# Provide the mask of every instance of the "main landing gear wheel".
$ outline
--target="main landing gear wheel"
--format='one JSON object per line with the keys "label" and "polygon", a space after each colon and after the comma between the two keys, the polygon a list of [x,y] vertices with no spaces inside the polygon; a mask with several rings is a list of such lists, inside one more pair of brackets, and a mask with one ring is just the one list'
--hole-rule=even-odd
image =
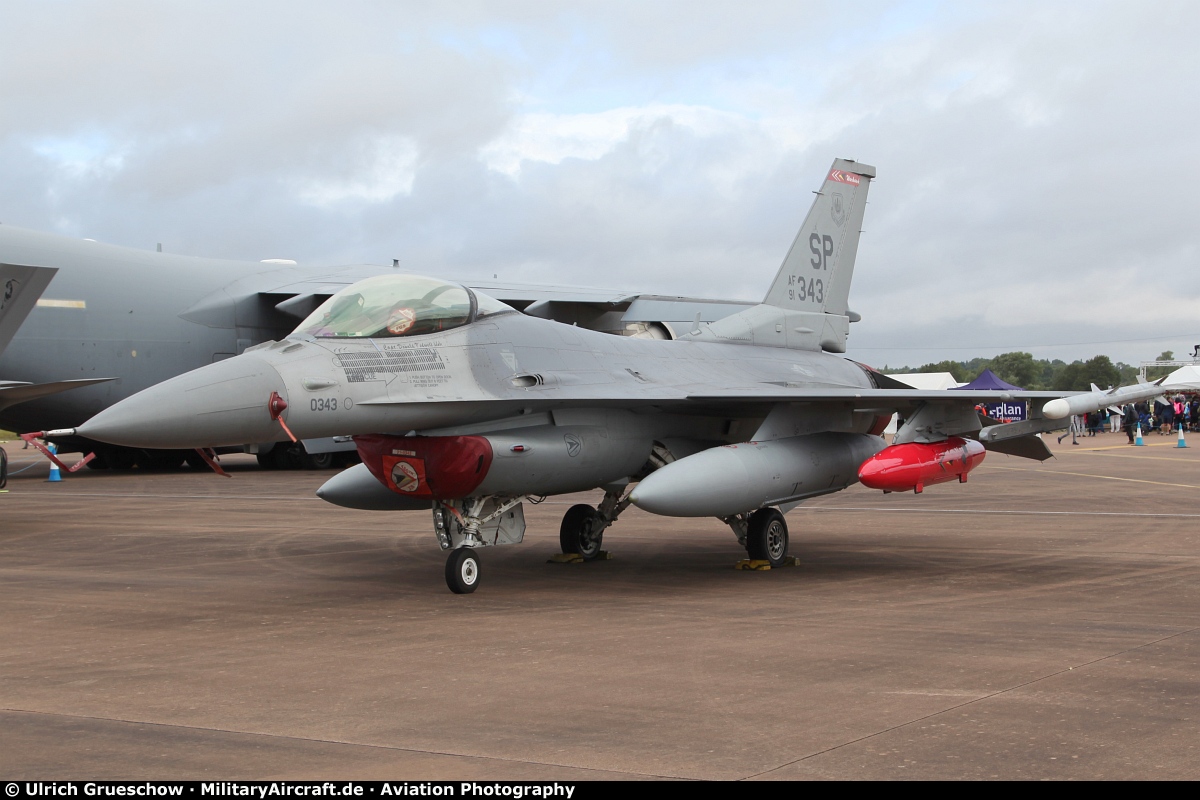
{"label": "main landing gear wheel", "polygon": [[773,508],[764,508],[751,515],[748,526],[746,545],[750,559],[768,561],[773,568],[783,566],[787,557],[789,541],[788,530],[783,514]]}
{"label": "main landing gear wheel", "polygon": [[481,575],[479,558],[472,548],[463,547],[452,551],[447,560],[445,570],[446,582],[451,591],[457,594],[464,594],[473,592],[477,588]]}
{"label": "main landing gear wheel", "polygon": [[560,546],[564,554],[579,554],[586,562],[595,559],[601,550],[603,531],[603,524],[595,508],[585,504],[579,504],[571,507],[565,514],[560,527]]}

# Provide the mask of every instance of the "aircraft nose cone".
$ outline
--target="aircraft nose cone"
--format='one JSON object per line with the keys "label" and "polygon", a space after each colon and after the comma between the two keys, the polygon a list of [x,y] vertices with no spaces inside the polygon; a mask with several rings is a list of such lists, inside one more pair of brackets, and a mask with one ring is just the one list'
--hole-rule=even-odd
{"label": "aircraft nose cone", "polygon": [[254,354],[243,354],[181,375],[146,389],[106,409],[77,428],[77,434],[99,441],[123,446],[170,449],[175,448],[216,447],[282,439],[280,423],[271,419],[268,402],[272,392],[277,392],[286,400],[286,390],[281,376],[270,364]]}

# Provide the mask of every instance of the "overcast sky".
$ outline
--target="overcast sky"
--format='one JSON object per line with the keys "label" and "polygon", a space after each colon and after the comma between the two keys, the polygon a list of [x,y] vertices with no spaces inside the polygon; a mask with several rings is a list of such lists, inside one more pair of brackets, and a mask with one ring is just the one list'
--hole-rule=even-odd
{"label": "overcast sky", "polygon": [[483,276],[752,300],[763,297],[833,157],[849,157],[877,166],[850,302],[864,319],[852,327],[850,356],[879,366],[965,358],[1016,349],[1069,360],[1105,353],[1130,363],[1200,343],[1197,180],[1200,109],[1200,3],[954,3],[650,2],[226,2],[0,1],[0,222],[149,249],[236,259],[293,258],[303,263],[391,263],[442,276]]}

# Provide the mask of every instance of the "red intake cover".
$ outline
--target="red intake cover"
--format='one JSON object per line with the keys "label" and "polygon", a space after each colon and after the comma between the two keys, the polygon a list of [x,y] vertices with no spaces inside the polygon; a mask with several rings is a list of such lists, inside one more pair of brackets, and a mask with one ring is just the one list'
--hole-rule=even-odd
{"label": "red intake cover", "polygon": [[353,437],[360,456],[372,474],[386,486],[401,495],[442,500],[468,497],[487,475],[492,459],[492,449],[487,439],[478,436],[406,437],[379,435],[361,435]]}
{"label": "red intake cover", "polygon": [[984,459],[985,447],[977,441],[951,437],[944,441],[936,443],[911,443],[889,446],[862,464],[859,469],[859,479],[865,486],[887,492],[914,490],[919,493],[926,486],[957,479],[966,483],[967,474]]}

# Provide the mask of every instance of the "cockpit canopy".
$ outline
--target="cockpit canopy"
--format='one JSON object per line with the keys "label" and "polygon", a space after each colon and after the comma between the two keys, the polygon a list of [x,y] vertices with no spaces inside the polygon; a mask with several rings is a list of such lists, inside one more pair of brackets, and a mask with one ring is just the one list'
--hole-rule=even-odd
{"label": "cockpit canopy", "polygon": [[479,317],[514,310],[495,299],[475,293],[463,286],[433,278],[408,274],[374,276],[358,282],[334,294],[300,324],[294,333],[319,338],[378,338],[414,336],[445,331],[465,325]]}

